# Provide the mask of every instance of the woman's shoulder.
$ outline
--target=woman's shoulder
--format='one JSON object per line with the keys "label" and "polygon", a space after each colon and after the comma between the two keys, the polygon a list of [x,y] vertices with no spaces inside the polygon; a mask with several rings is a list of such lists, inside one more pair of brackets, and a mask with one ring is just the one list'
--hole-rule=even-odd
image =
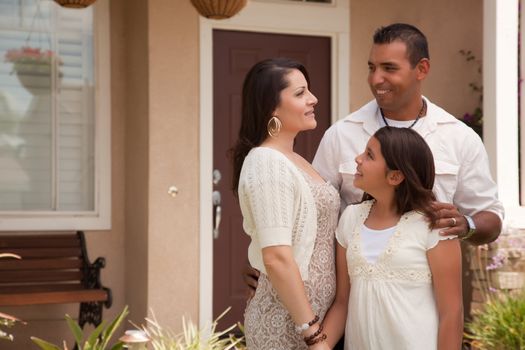
{"label": "woman's shoulder", "polygon": [[246,158],[267,158],[274,159],[285,160],[287,159],[285,155],[279,151],[275,149],[268,147],[263,146],[259,146],[251,149],[248,154]]}
{"label": "woman's shoulder", "polygon": [[250,150],[243,163],[239,181],[241,183],[259,183],[268,181],[274,183],[289,183],[290,187],[295,182],[297,175],[297,171],[291,162],[280,152],[267,147],[257,147]]}

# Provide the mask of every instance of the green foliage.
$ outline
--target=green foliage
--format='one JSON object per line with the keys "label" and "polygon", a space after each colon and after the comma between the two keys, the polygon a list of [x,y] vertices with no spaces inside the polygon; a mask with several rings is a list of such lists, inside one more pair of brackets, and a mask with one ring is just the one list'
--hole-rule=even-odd
{"label": "green foliage", "polygon": [[[66,321],[74,337],[79,350],[104,350],[108,349],[113,350],[122,350],[124,345],[122,342],[118,342],[110,348],[108,344],[115,331],[123,321],[128,313],[128,308],[127,305],[124,309],[109,325],[104,321],[88,335],[84,343],[86,337],[77,322],[76,322],[68,315],[66,315]],[[63,349],[58,346],[36,337],[31,337],[31,340],[43,350],[61,350]],[[64,342],[63,350],[67,350],[66,344]]]}
{"label": "green foliage", "polygon": [[477,59],[471,50],[460,50],[459,52],[465,59],[466,63],[475,65],[477,77],[476,81],[469,83],[469,87],[473,93],[477,96],[477,105],[473,112],[467,112],[462,116],[461,120],[475,131],[482,137],[483,115],[483,96],[482,75],[482,64],[481,60]]}
{"label": "green foliage", "polygon": [[471,341],[469,342],[474,346],[482,350],[525,350],[525,290],[517,294],[508,294],[497,297],[487,301],[482,309],[473,313],[473,321],[467,324],[468,333],[464,336]]}

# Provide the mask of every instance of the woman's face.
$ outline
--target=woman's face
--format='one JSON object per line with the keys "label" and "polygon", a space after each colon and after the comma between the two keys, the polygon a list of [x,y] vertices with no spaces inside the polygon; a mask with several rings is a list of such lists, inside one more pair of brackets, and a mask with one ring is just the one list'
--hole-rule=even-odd
{"label": "woman's face", "polygon": [[293,133],[297,133],[301,131],[313,129],[316,127],[317,123],[315,119],[314,108],[318,101],[316,97],[312,94],[308,88],[308,84],[303,74],[298,69],[294,69],[284,77],[288,82],[288,86],[280,93],[280,103],[272,115],[279,118],[282,123],[282,127],[281,132]]}

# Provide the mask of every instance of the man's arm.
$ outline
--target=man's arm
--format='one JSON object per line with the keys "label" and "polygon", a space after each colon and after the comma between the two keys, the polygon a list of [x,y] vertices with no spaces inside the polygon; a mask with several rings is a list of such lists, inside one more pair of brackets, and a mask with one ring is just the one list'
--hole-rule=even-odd
{"label": "man's arm", "polygon": [[[439,218],[435,226],[436,229],[442,229],[440,233],[443,235],[457,235],[460,239],[466,236],[469,230],[468,223],[466,219],[453,204],[447,203],[435,202],[433,206],[438,215]],[[502,221],[498,215],[489,211],[481,211],[472,216],[476,227],[475,233],[470,237],[466,241],[472,244],[479,245],[492,242],[498,238],[502,228]]]}
{"label": "man's arm", "polygon": [[492,242],[498,238],[502,228],[502,219],[504,215],[504,207],[497,197],[497,185],[493,180],[490,173],[488,155],[480,138],[472,130],[468,129],[462,131],[462,136],[460,146],[456,146],[458,153],[460,166],[457,175],[457,184],[453,196],[453,204],[447,203],[435,203],[434,208],[438,214],[439,219],[435,227],[441,229],[441,235],[457,235],[460,239],[468,236],[469,228],[468,222],[463,215],[470,215],[476,227],[474,234],[466,239],[467,242],[478,245]]}
{"label": "man's arm", "polygon": [[247,262],[244,269],[242,273],[243,277],[243,279],[248,288],[246,294],[247,294],[247,298],[248,300],[252,298],[255,294],[255,291],[258,285],[258,279],[260,275],[260,271],[254,268]]}

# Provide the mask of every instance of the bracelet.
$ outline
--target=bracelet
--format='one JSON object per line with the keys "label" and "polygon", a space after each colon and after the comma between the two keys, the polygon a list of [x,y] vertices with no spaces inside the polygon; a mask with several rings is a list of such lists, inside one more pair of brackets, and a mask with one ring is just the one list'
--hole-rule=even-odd
{"label": "bracelet", "polygon": [[462,241],[465,241],[474,235],[475,231],[474,230],[470,230],[467,234],[461,237],[458,238]]}
{"label": "bracelet", "polygon": [[304,337],[304,340],[307,345],[313,345],[308,343],[312,341],[320,334],[321,334],[322,330],[323,330],[323,326],[321,325],[319,325],[319,327],[317,331],[311,335],[307,337]]}
{"label": "bracelet", "polygon": [[468,230],[466,234],[460,237],[457,237],[461,240],[464,241],[468,239],[474,235],[476,231],[476,228],[474,220],[470,216],[466,215],[463,215],[467,223],[467,226]]}
{"label": "bracelet", "polygon": [[305,331],[313,325],[319,321],[319,317],[320,316],[316,315],[315,316],[312,320],[307,323],[304,323],[300,325],[296,325],[295,328],[296,332],[299,334],[300,334]]}
{"label": "bracelet", "polygon": [[321,336],[318,337],[313,339],[306,343],[309,346],[311,346],[323,341],[327,339],[327,335],[324,333],[322,333]]}

